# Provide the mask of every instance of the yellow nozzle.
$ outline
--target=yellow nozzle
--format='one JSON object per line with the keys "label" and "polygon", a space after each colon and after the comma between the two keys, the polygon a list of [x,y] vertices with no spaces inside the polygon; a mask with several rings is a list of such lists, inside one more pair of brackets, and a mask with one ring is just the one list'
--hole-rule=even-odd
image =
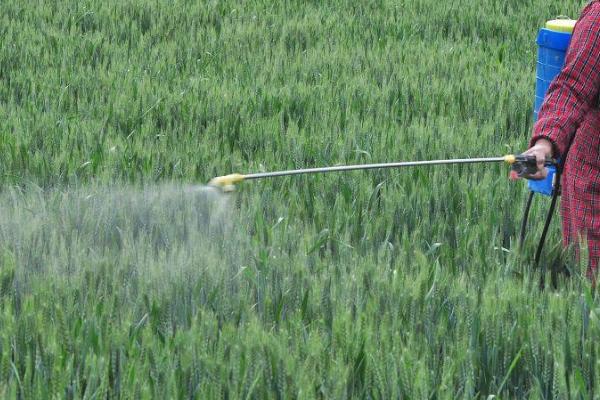
{"label": "yellow nozzle", "polygon": [[516,162],[516,156],[514,155],[507,155],[505,156],[504,157],[504,161],[507,163],[512,165],[513,164]]}
{"label": "yellow nozzle", "polygon": [[223,188],[227,188],[241,182],[245,179],[245,176],[241,174],[231,174],[229,175],[221,176],[213,178],[209,183],[209,185]]}

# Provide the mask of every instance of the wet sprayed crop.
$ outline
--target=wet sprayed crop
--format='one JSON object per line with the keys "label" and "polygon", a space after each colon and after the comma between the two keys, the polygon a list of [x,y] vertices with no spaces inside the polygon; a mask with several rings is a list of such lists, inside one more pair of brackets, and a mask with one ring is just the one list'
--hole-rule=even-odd
{"label": "wet sprayed crop", "polygon": [[[41,2],[10,1],[0,4],[0,387],[1,398],[488,398],[592,398],[598,394],[598,300],[574,263],[570,280],[559,278],[556,289],[538,290],[540,274],[529,265],[548,202],[536,202],[528,239],[520,251],[516,242],[525,193],[523,183],[509,183],[504,165],[458,166],[293,177],[245,183],[227,196],[198,185],[217,175],[353,163],[502,155],[524,150],[532,123],[536,31],[547,19],[560,15],[576,16],[583,2],[530,0],[292,1],[53,1]],[[560,262],[560,235],[555,221],[542,262],[548,269]]]}

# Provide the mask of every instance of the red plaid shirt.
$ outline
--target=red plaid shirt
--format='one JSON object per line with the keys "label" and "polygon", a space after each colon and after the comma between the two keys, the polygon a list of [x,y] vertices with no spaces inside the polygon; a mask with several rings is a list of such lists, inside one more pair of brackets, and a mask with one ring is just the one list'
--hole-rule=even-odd
{"label": "red plaid shirt", "polygon": [[578,243],[578,237],[586,237],[589,256],[589,273],[595,273],[600,262],[600,109],[599,104],[600,82],[600,1],[594,1],[584,9],[575,27],[563,70],[551,84],[539,114],[539,118],[534,128],[531,146],[539,139],[544,138],[550,141],[554,148],[554,156],[564,158],[567,153],[562,183],[561,209],[563,228],[563,236],[565,244]]}

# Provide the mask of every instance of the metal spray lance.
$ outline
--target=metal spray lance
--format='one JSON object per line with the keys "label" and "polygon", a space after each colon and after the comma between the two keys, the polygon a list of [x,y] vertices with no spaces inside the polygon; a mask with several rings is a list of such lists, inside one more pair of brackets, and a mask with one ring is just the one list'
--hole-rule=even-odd
{"label": "metal spray lance", "polygon": [[[517,178],[525,175],[534,174],[537,170],[537,163],[535,157],[531,156],[517,155],[508,155],[500,157],[476,158],[435,160],[413,161],[369,164],[347,165],[289,170],[246,174],[242,174],[236,173],[213,178],[208,184],[220,188],[226,191],[233,190],[234,185],[243,181],[260,179],[281,177],[297,175],[303,175],[318,174],[336,172],[345,172],[361,170],[382,169],[392,169],[396,168],[429,166],[463,164],[490,163],[507,162],[511,167],[511,176]],[[545,165],[550,166],[556,163],[552,160],[547,160]]]}

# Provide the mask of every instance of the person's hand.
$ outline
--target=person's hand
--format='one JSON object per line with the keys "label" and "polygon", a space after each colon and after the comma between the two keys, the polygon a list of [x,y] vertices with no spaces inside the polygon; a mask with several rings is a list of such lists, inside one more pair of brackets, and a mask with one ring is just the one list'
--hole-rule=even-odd
{"label": "person's hand", "polygon": [[535,145],[522,154],[530,156],[535,156],[537,163],[538,172],[532,175],[525,175],[524,178],[534,180],[543,180],[547,175],[547,171],[544,166],[546,159],[552,157],[552,146],[551,142],[545,139],[540,139],[536,141]]}

